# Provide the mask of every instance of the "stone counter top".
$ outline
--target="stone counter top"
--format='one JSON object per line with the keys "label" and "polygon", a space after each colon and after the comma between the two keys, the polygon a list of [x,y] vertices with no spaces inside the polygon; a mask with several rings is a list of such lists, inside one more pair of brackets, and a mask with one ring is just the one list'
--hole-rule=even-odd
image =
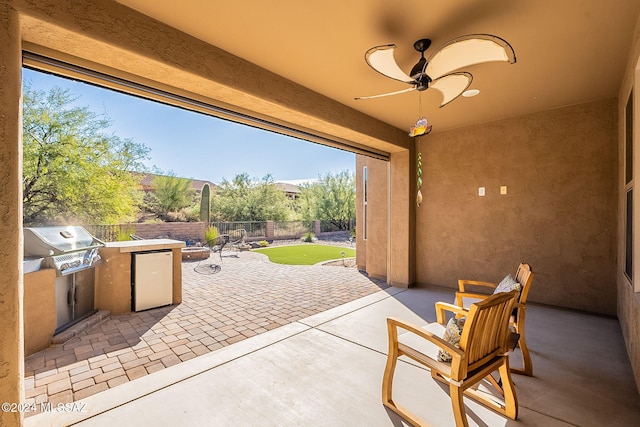
{"label": "stone counter top", "polygon": [[186,246],[185,242],[171,239],[146,239],[142,240],[138,240],[114,242],[108,242],[105,244],[105,248],[115,248],[120,249],[119,252],[122,253],[139,252],[156,250],[181,248]]}

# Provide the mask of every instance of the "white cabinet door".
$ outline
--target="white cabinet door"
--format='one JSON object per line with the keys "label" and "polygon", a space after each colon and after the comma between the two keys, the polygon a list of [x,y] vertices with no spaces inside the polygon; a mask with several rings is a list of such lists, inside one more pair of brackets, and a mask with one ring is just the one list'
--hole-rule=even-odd
{"label": "white cabinet door", "polygon": [[173,295],[173,266],[172,251],[160,252],[142,253],[134,254],[134,306],[135,311],[139,311],[171,304]]}

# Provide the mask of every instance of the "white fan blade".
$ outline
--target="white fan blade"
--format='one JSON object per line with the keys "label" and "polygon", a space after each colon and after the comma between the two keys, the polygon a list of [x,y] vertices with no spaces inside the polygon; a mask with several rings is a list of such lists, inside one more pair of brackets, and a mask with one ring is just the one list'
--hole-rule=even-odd
{"label": "white fan blade", "polygon": [[407,83],[412,83],[415,81],[400,69],[397,64],[394,57],[395,45],[391,44],[391,45],[378,46],[370,49],[365,53],[365,60],[369,66],[378,72],[390,78]]}
{"label": "white fan blade", "polygon": [[429,59],[426,69],[427,75],[434,80],[451,72],[464,67],[485,62],[498,61],[503,61],[511,63],[516,63],[515,52],[509,43],[499,37],[485,34],[473,34],[457,38],[448,42],[434,53]]}
{"label": "white fan blade", "polygon": [[458,97],[470,86],[473,79],[472,74],[465,72],[461,72],[459,73],[454,73],[446,75],[437,79],[430,84],[429,88],[437,90],[443,94],[443,98],[440,109]]}
{"label": "white fan blade", "polygon": [[416,89],[416,87],[413,87],[406,89],[389,93],[382,94],[370,96],[356,97],[355,100],[360,100],[378,98],[393,95],[404,93],[412,91]]}

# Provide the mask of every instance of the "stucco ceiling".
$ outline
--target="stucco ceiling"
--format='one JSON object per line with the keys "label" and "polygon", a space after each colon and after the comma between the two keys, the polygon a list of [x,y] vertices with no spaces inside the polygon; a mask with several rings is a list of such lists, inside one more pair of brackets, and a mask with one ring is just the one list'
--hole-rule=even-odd
{"label": "stucco ceiling", "polygon": [[406,88],[404,84],[384,77],[368,67],[364,60],[364,52],[372,46],[393,43],[397,45],[396,60],[407,73],[419,57],[412,44],[419,38],[432,38],[432,49],[457,36],[475,33],[493,34],[508,40],[516,51],[516,64],[490,63],[467,67],[474,77],[471,87],[481,91],[475,98],[460,98],[439,109],[440,94],[432,89],[422,93],[422,111],[438,131],[616,96],[629,52],[633,32],[640,10],[639,0],[515,0],[325,0],[321,2],[248,0],[237,2],[225,0],[119,0],[120,3],[346,105],[401,129],[407,129],[418,119],[419,95],[416,91],[384,98],[355,101],[354,97],[389,92]]}

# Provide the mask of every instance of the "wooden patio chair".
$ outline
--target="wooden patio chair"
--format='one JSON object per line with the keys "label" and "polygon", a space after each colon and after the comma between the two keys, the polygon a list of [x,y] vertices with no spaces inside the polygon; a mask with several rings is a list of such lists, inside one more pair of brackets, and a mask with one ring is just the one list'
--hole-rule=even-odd
{"label": "wooden patio chair", "polygon": [[[511,372],[531,376],[533,373],[532,360],[527,346],[525,334],[525,328],[526,306],[528,294],[534,277],[530,265],[525,263],[521,263],[516,272],[514,280],[520,284],[521,289],[515,304],[513,313],[510,322],[517,334],[519,334],[518,346],[520,347],[523,361],[523,368],[511,368]],[[474,286],[483,287],[495,291],[499,284],[487,282],[471,280],[458,280],[459,291],[456,294],[456,305],[468,309],[471,303],[488,297],[489,295],[481,293],[471,292],[468,286]]]}
{"label": "wooden patio chair", "polygon": [[[383,404],[414,425],[425,425],[422,421],[406,409],[395,403],[392,397],[393,379],[397,358],[404,355],[430,369],[432,377],[449,385],[455,421],[457,426],[468,426],[463,399],[465,395],[510,418],[516,419],[518,410],[517,398],[510,373],[507,354],[510,336],[509,319],[515,301],[516,291],[500,293],[472,305],[468,312],[452,304],[437,303],[438,318],[444,320],[444,310],[467,316],[460,336],[459,348],[443,338],[446,329],[443,323],[431,323],[422,328],[395,318],[387,318],[389,345],[389,351],[383,378],[382,391]],[[493,394],[487,397],[487,392],[470,388],[485,379],[500,393],[500,400]],[[440,361],[438,349],[448,353],[451,362]],[[490,373],[499,370],[500,382],[496,381]],[[398,328],[408,331],[398,335]]]}

